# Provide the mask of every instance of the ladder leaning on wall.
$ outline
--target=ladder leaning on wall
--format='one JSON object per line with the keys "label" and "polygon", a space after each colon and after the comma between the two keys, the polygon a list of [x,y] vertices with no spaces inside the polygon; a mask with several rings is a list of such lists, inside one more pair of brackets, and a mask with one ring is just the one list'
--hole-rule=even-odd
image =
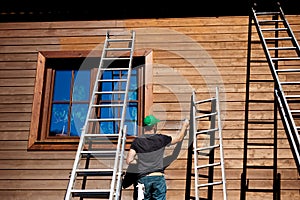
{"label": "ladder leaning on wall", "polygon": [[[277,143],[278,127],[277,112],[279,111],[283,126],[285,130],[296,165],[300,175],[300,140],[298,131],[300,130],[300,92],[299,87],[300,83],[298,78],[300,71],[300,50],[299,45],[281,7],[279,2],[273,1],[273,4],[263,7],[258,3],[254,3],[251,7],[249,18],[248,47],[247,72],[245,112],[245,127],[243,172],[241,178],[241,200],[246,200],[246,192],[273,193],[273,199],[280,200],[280,175],[277,171]],[[269,189],[264,186],[260,188],[256,187],[249,188],[249,170],[254,170],[257,174],[259,169],[262,173],[267,174],[266,170],[273,170],[273,188]],[[252,146],[268,149],[273,149],[273,164],[260,164],[248,162],[248,152]],[[254,123],[256,127],[273,126],[273,142],[269,140],[265,142],[261,141],[253,142],[252,130],[248,127]],[[255,88],[257,83],[262,84],[273,84],[272,91],[275,95],[267,95],[269,101],[265,99],[251,99],[250,88],[253,83]],[[265,120],[261,120],[249,119],[255,115],[250,113],[256,111],[250,106],[261,105],[267,105],[269,102],[273,107],[273,119]],[[267,78],[260,80],[255,79],[250,73],[259,66],[261,71],[264,64],[268,67],[271,73],[271,79]],[[262,48],[266,58],[257,58],[257,51]],[[258,47],[253,45],[260,45]]]}
{"label": "ladder leaning on wall", "polygon": [[[81,133],[80,139],[69,182],[65,196],[65,200],[69,200],[75,198],[96,198],[113,200],[117,200],[121,199],[122,180],[123,170],[124,153],[126,138],[125,114],[127,105],[127,98],[129,89],[132,61],[134,49],[135,35],[135,31],[125,32],[113,32],[107,31],[106,37],[91,98],[85,123]],[[103,132],[102,127],[105,123],[110,123],[113,127],[111,133]],[[103,75],[105,72],[122,74],[122,78],[112,78],[108,76],[104,77]],[[102,86],[108,82],[113,84],[110,91],[102,91]],[[102,117],[101,112],[111,112],[112,117]],[[117,62],[122,62],[125,66],[120,68],[113,65]],[[102,101],[104,97],[109,97],[113,99],[110,103]]]}
{"label": "ladder leaning on wall", "polygon": [[[191,199],[200,200],[210,200],[214,199],[213,195],[215,187],[219,186],[218,191],[223,191],[214,198],[219,199],[227,200],[226,182],[224,160],[222,136],[222,130],[220,110],[219,90],[216,88],[215,96],[211,98],[203,100],[196,100],[196,94],[194,90],[191,97],[190,125],[189,140],[189,146],[187,163],[186,186],[186,192],[185,199],[187,200]],[[193,190],[191,190],[192,177],[194,178]],[[213,177],[217,174],[217,178]]]}

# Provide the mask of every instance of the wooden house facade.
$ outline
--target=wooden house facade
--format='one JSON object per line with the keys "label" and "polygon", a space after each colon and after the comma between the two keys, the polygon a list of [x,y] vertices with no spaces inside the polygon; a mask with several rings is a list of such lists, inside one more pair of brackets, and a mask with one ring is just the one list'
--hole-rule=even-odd
{"label": "wooden house facade", "polygon": [[[164,122],[160,126],[160,132],[174,135],[179,128],[179,122],[189,114],[191,92],[195,90],[199,99],[204,99],[214,94],[215,87],[219,87],[222,106],[223,140],[228,200],[240,200],[241,178],[243,163],[243,153],[247,59],[248,27],[248,16],[214,16],[209,17],[161,18],[122,19],[75,21],[29,22],[0,22],[0,171],[0,195],[3,200],[43,199],[56,200],[64,198],[77,147],[78,138],[48,140],[37,134],[39,125],[45,123],[38,110],[43,99],[39,95],[42,86],[39,81],[46,78],[41,76],[45,59],[54,58],[85,58],[92,54],[101,52],[106,32],[110,30],[136,30],[135,56],[144,58],[146,68],[145,73],[147,80],[147,102],[144,113],[153,113]],[[298,200],[300,196],[300,184],[299,175],[284,130],[279,121],[278,142],[278,171],[281,175],[280,190],[281,199]],[[178,200],[185,199],[185,187],[188,143],[184,142],[179,158],[166,169],[167,190],[167,199]],[[265,147],[249,149],[248,161],[266,166],[273,161],[272,151]],[[252,172],[250,183],[255,187],[272,187],[272,175],[268,172]],[[258,84],[250,94],[264,99],[273,94],[272,86]],[[300,15],[286,15],[298,41],[300,41]],[[270,70],[265,63],[255,69],[255,77],[270,77]],[[270,130],[258,129],[255,137],[265,141],[272,138]],[[249,193],[247,199],[272,199],[271,194],[259,193]],[[122,190],[122,199],[132,199],[132,187]],[[268,114],[257,113],[255,119],[269,118]],[[216,199],[221,199],[221,190],[216,188],[214,195]],[[264,59],[265,54],[257,52],[257,57]],[[257,106],[257,110],[268,109]]]}

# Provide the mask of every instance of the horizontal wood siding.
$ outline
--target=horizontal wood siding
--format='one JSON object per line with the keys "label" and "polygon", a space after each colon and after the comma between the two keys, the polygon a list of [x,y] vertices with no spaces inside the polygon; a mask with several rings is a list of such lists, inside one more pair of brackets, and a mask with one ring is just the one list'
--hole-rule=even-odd
{"label": "horizontal wood siding", "polygon": [[[167,134],[175,134],[180,126],[180,121],[189,114],[190,99],[191,91],[195,89],[198,99],[205,99],[214,94],[215,86],[220,86],[222,107],[224,147],[228,195],[228,200],[239,200],[240,190],[240,177],[242,170],[244,123],[247,43],[248,17],[242,16],[232,17],[206,17],[186,18],[142,19],[60,22],[0,23],[0,194],[1,198],[6,200],[23,199],[63,199],[75,155],[75,151],[27,151],[34,87],[38,51],[102,50],[106,30],[123,29],[132,29],[137,31],[136,49],[153,49],[153,105],[152,110],[160,119],[168,121],[160,124],[160,132]],[[300,181],[285,134],[279,120],[278,147],[278,170],[281,174],[281,199],[297,200],[300,198]],[[184,199],[187,150],[189,144],[186,139],[178,159],[172,163],[166,171],[166,175],[168,187],[167,199],[178,200]],[[249,150],[249,162],[265,165],[272,163],[272,150],[265,148],[254,148]],[[266,186],[272,187],[272,174],[268,172],[264,173],[249,170],[250,184],[255,187]],[[271,84],[258,84],[251,87],[251,98],[266,98],[273,93]],[[270,119],[273,108],[266,104],[265,106],[255,106],[251,108],[258,112],[251,113],[251,117],[257,119]],[[264,141],[272,139],[272,132],[269,127],[257,126],[251,137]],[[255,78],[271,78],[267,65],[257,64],[253,69]],[[300,40],[300,16],[287,16],[296,37]],[[254,193],[247,195],[248,199],[260,200],[265,199],[273,199],[267,194]],[[123,200],[131,199],[132,188],[123,190]],[[214,194],[216,199],[220,199],[221,191],[219,187]],[[256,54],[259,58],[264,59],[264,54]],[[220,173],[216,172],[216,178],[220,179]]]}

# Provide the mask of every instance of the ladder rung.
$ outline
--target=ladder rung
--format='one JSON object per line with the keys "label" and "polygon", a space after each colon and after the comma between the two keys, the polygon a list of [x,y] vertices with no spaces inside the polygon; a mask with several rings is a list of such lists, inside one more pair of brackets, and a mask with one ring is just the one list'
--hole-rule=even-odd
{"label": "ladder rung", "polygon": [[279,37],[275,38],[265,38],[266,41],[271,41],[284,40],[290,40],[293,38],[289,37]]}
{"label": "ladder rung", "polygon": [[111,42],[132,42],[132,39],[109,39],[106,41]]}
{"label": "ladder rung", "polygon": [[90,140],[98,140],[114,138],[118,138],[119,136],[119,134],[84,134],[84,137]]}
{"label": "ladder rung", "polygon": [[219,185],[224,183],[221,181],[219,182],[215,182],[204,184],[202,184],[198,185],[198,188],[210,186],[215,185]]}
{"label": "ladder rung", "polygon": [[129,51],[132,49],[130,48],[105,48],[105,50],[110,51]]}
{"label": "ladder rung", "polygon": [[221,144],[216,144],[218,145],[209,146],[195,149],[198,151],[208,150],[213,149],[221,146],[219,145]]}
{"label": "ladder rung", "polygon": [[268,28],[264,29],[261,29],[261,31],[285,31],[288,29],[286,28]]}
{"label": "ladder rung", "polygon": [[110,190],[108,189],[87,189],[85,190],[71,190],[72,195],[75,197],[94,198],[108,198],[110,193]]}
{"label": "ladder rung", "polygon": [[283,22],[283,20],[259,20],[259,24],[262,25],[267,25],[271,23],[272,23],[272,24],[276,22],[276,23],[279,22]]}
{"label": "ladder rung", "polygon": [[295,47],[271,47],[267,49],[271,50],[294,50],[298,48]]}
{"label": "ladder rung", "polygon": [[212,129],[204,130],[196,132],[196,134],[206,134],[210,132],[213,132],[218,130],[218,128],[214,128],[216,129]]}
{"label": "ladder rung", "polygon": [[217,115],[217,112],[213,112],[215,113],[205,114],[206,115],[195,116],[195,119],[200,119],[212,116]]}
{"label": "ladder rung", "polygon": [[300,95],[286,95],[286,97],[285,95],[286,99],[298,99],[299,98],[300,100]]}
{"label": "ladder rung", "polygon": [[102,150],[100,151],[81,151],[81,154],[85,156],[90,155],[92,155],[94,157],[111,157],[116,155],[116,151],[106,151]]}
{"label": "ladder rung", "polygon": [[209,98],[211,99],[200,100],[195,102],[195,104],[199,104],[203,103],[210,102],[216,98]]}
{"label": "ladder rung", "polygon": [[110,60],[128,60],[131,58],[127,57],[105,57],[101,59],[105,61]]}
{"label": "ladder rung", "polygon": [[203,165],[197,166],[197,170],[198,169],[209,167],[217,166],[221,165],[221,162],[217,162],[219,163],[215,163]]}
{"label": "ladder rung", "polygon": [[124,105],[122,104],[93,104],[92,107],[121,107]]}
{"label": "ladder rung", "polygon": [[280,70],[275,70],[278,72],[300,72],[300,69],[278,69]]}
{"label": "ladder rung", "polygon": [[256,15],[275,15],[279,14],[279,12],[256,12]]}
{"label": "ladder rung", "polygon": [[99,79],[98,82],[125,82],[128,80],[126,79]]}
{"label": "ladder rung", "polygon": [[281,82],[281,85],[299,85],[300,83],[300,82]]}
{"label": "ladder rung", "polygon": [[283,58],[272,58],[272,61],[289,61],[300,60],[300,57],[287,57]]}
{"label": "ladder rung", "polygon": [[113,174],[113,170],[111,169],[77,169],[76,172],[78,176],[112,176]]}
{"label": "ladder rung", "polygon": [[300,113],[300,110],[291,110],[291,113]]}
{"label": "ladder rung", "polygon": [[95,92],[95,94],[123,94],[126,92],[124,91],[103,91],[99,92]]}
{"label": "ladder rung", "polygon": [[88,119],[89,122],[104,122],[117,121],[121,121],[121,118],[100,118],[98,119]]}
{"label": "ladder rung", "polygon": [[130,69],[126,68],[118,68],[104,67],[105,68],[100,68],[100,70],[105,71],[127,71]]}

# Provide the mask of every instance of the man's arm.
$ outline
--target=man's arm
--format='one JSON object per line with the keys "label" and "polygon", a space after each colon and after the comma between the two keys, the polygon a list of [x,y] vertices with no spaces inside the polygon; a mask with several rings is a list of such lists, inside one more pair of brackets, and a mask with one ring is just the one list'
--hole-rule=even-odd
{"label": "man's arm", "polygon": [[136,151],[134,149],[130,149],[127,155],[126,162],[128,165],[133,163],[135,161]]}
{"label": "man's arm", "polygon": [[182,141],[186,134],[186,131],[189,126],[189,121],[186,119],[183,123],[182,127],[181,128],[181,129],[176,136],[172,136],[172,139],[171,144],[175,144]]}

